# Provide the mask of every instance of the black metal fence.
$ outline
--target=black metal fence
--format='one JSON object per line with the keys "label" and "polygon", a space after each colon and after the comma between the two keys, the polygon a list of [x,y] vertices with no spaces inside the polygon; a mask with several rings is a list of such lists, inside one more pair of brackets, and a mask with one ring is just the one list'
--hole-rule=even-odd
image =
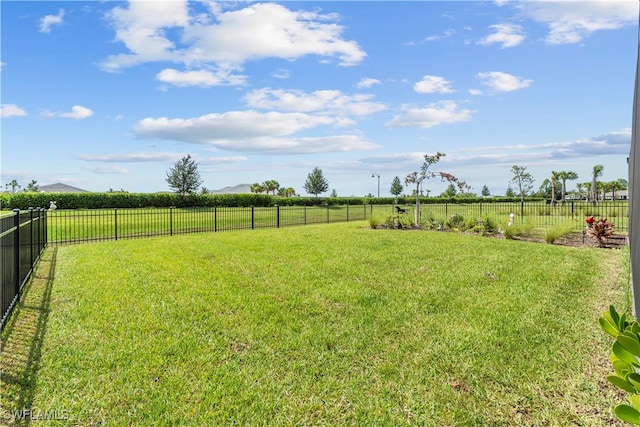
{"label": "black metal fence", "polygon": [[247,207],[178,208],[120,209],[85,210],[63,210],[49,211],[49,231],[48,240],[49,244],[62,244],[158,236],[202,232],[216,232],[265,228],[277,228],[301,225],[362,220],[370,216],[372,207],[368,205],[347,205],[343,206],[293,206]]}
{"label": "black metal fence", "polygon": [[42,252],[47,245],[47,211],[43,208],[31,208],[25,211],[15,210],[11,213],[0,216],[0,229],[1,267],[2,286],[0,300],[1,317],[0,322],[0,330],[3,330],[11,313],[19,301],[23,288],[28,281]]}
{"label": "black metal fence", "polygon": [[[62,244],[203,232],[216,232],[265,228],[275,228],[311,224],[365,220],[375,216],[382,220],[399,217],[394,205],[328,205],[320,206],[223,207],[203,208],[171,208],[68,210],[49,211],[48,244]],[[628,201],[612,201],[600,202],[596,205],[581,201],[574,201],[552,206],[543,202],[425,203],[421,204],[421,217],[445,221],[453,215],[481,219],[490,216],[505,223],[513,213],[517,222],[525,221],[534,223],[536,227],[544,228],[560,223],[572,222],[576,231],[584,230],[584,219],[590,215],[609,218],[615,225],[616,232],[628,231]],[[413,219],[415,205],[401,205],[409,219]]]}

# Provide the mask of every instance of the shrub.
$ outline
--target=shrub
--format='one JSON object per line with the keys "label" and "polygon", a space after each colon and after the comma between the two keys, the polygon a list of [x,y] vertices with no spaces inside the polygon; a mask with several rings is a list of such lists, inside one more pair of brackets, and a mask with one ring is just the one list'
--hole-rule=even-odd
{"label": "shrub", "polygon": [[505,238],[509,239],[513,239],[517,237],[523,236],[530,235],[535,227],[534,223],[513,223],[509,225],[505,224],[503,228]]}
{"label": "shrub", "polygon": [[2,208],[13,209],[26,209],[30,207],[48,207],[50,202],[55,200],[59,209],[100,209],[123,208],[168,207],[211,207],[216,206],[225,207],[269,206],[274,204],[274,196],[263,194],[213,194],[181,196],[173,193],[34,193],[20,192],[6,196],[6,203],[2,203]]}
{"label": "shrub", "polygon": [[462,225],[461,230],[465,230],[477,232],[481,232],[483,228],[477,218],[473,217],[464,220]]}
{"label": "shrub", "polygon": [[621,420],[640,425],[640,375],[638,371],[640,367],[640,324],[636,321],[627,321],[625,312],[620,316],[612,305],[607,312],[606,310],[599,319],[599,324],[604,331],[616,339],[612,345],[612,352],[610,358],[615,374],[607,377],[608,381],[618,388],[631,394],[628,398],[630,404],[620,404],[615,407],[614,412]]}
{"label": "shrub", "polygon": [[390,228],[410,228],[414,225],[410,218],[406,215],[398,215],[400,216],[393,215],[389,215],[386,217],[385,224]]}
{"label": "shrub", "polygon": [[422,224],[421,224],[424,229],[427,229],[432,230],[437,228],[438,222],[438,221],[432,211],[428,211],[430,212],[422,218]]}
{"label": "shrub", "polygon": [[498,231],[499,229],[499,224],[498,220],[491,216],[486,216],[483,220],[483,226],[484,232],[489,233],[494,233]]}
{"label": "shrub", "polygon": [[380,225],[381,221],[379,217],[374,215],[375,216],[371,216],[368,220],[369,226],[370,224],[371,229],[378,229],[376,228]]}
{"label": "shrub", "polygon": [[614,223],[613,225],[607,218],[602,218],[596,221],[591,215],[587,220],[588,226],[586,232],[587,235],[595,239],[600,247],[605,247],[607,238],[613,234]]}
{"label": "shrub", "polygon": [[464,218],[462,215],[458,214],[453,214],[455,215],[450,216],[446,222],[445,221],[445,226],[449,229],[454,230],[458,230],[463,229],[464,223]]}
{"label": "shrub", "polygon": [[573,223],[563,223],[561,224],[556,224],[545,230],[544,235],[544,239],[547,243],[552,244],[559,238],[568,234],[573,231]]}

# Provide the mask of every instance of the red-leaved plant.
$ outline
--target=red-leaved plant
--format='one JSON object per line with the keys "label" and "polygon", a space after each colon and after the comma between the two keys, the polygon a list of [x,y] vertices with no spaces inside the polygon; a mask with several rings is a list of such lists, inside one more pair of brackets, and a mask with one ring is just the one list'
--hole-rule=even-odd
{"label": "red-leaved plant", "polygon": [[586,219],[588,225],[586,230],[586,234],[595,239],[600,247],[606,247],[607,238],[613,234],[614,224],[609,221],[608,219],[604,218],[597,220],[592,216],[591,216]]}

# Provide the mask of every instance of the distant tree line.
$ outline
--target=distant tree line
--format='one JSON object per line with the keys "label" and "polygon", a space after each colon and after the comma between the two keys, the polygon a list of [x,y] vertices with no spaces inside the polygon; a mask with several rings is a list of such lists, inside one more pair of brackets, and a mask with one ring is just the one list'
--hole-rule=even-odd
{"label": "distant tree line", "polygon": [[[628,182],[624,179],[606,182],[599,180],[603,175],[604,165],[594,165],[589,182],[577,182],[575,191],[568,191],[566,182],[578,180],[578,174],[573,171],[551,171],[550,177],[544,180],[537,191],[533,191],[535,181],[525,166],[515,165],[511,168],[512,177],[507,184],[507,189],[504,196],[508,198],[518,198],[522,201],[528,197],[543,198],[549,200],[551,205],[571,199],[585,200],[595,202],[608,198],[615,199],[618,191],[628,190]],[[466,182],[447,172],[430,170],[446,154],[438,152],[434,155],[425,154],[423,163],[419,171],[414,171],[406,176],[403,185],[398,175],[393,178],[389,192],[397,200],[404,192],[405,187],[412,187],[410,195],[419,204],[422,197],[431,195],[429,189],[423,189],[423,183],[431,178],[437,177],[449,184],[439,196],[441,198],[472,198],[477,196]],[[195,196],[203,181],[198,170],[198,164],[188,155],[179,160],[167,171],[166,181],[170,189],[179,197]],[[251,193],[290,198],[298,196],[294,187],[284,187],[276,180],[272,179],[259,183],[255,183],[250,186]],[[307,176],[303,186],[306,193],[317,197],[329,190],[329,183],[320,168],[315,167]],[[22,186],[14,179],[4,185],[6,193],[36,193],[40,191],[37,181],[33,180],[21,191]],[[486,185],[482,185],[481,196],[487,198],[493,196]],[[199,195],[208,195],[210,191],[203,186]],[[337,198],[338,194],[334,187],[329,197]],[[109,193],[128,193],[123,189],[117,191],[109,189]]]}

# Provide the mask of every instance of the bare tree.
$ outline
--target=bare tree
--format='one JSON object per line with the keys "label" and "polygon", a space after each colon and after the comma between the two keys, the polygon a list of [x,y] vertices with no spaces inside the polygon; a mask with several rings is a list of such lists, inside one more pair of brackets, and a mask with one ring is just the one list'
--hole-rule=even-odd
{"label": "bare tree", "polygon": [[435,155],[431,156],[427,154],[424,155],[424,162],[419,171],[415,171],[405,177],[405,185],[415,184],[416,186],[415,192],[416,200],[416,206],[414,212],[414,221],[416,225],[420,225],[420,187],[423,181],[433,177],[440,176],[443,181],[447,181],[451,183],[457,183],[460,189],[469,188],[463,181],[459,181],[454,175],[444,172],[436,172],[430,171],[430,167],[439,162],[441,158],[447,155],[438,151]]}
{"label": "bare tree", "polygon": [[514,165],[511,170],[514,176],[510,181],[517,185],[521,202],[524,202],[524,197],[530,192],[533,187],[533,182],[535,181],[531,175],[526,171],[526,167]]}

